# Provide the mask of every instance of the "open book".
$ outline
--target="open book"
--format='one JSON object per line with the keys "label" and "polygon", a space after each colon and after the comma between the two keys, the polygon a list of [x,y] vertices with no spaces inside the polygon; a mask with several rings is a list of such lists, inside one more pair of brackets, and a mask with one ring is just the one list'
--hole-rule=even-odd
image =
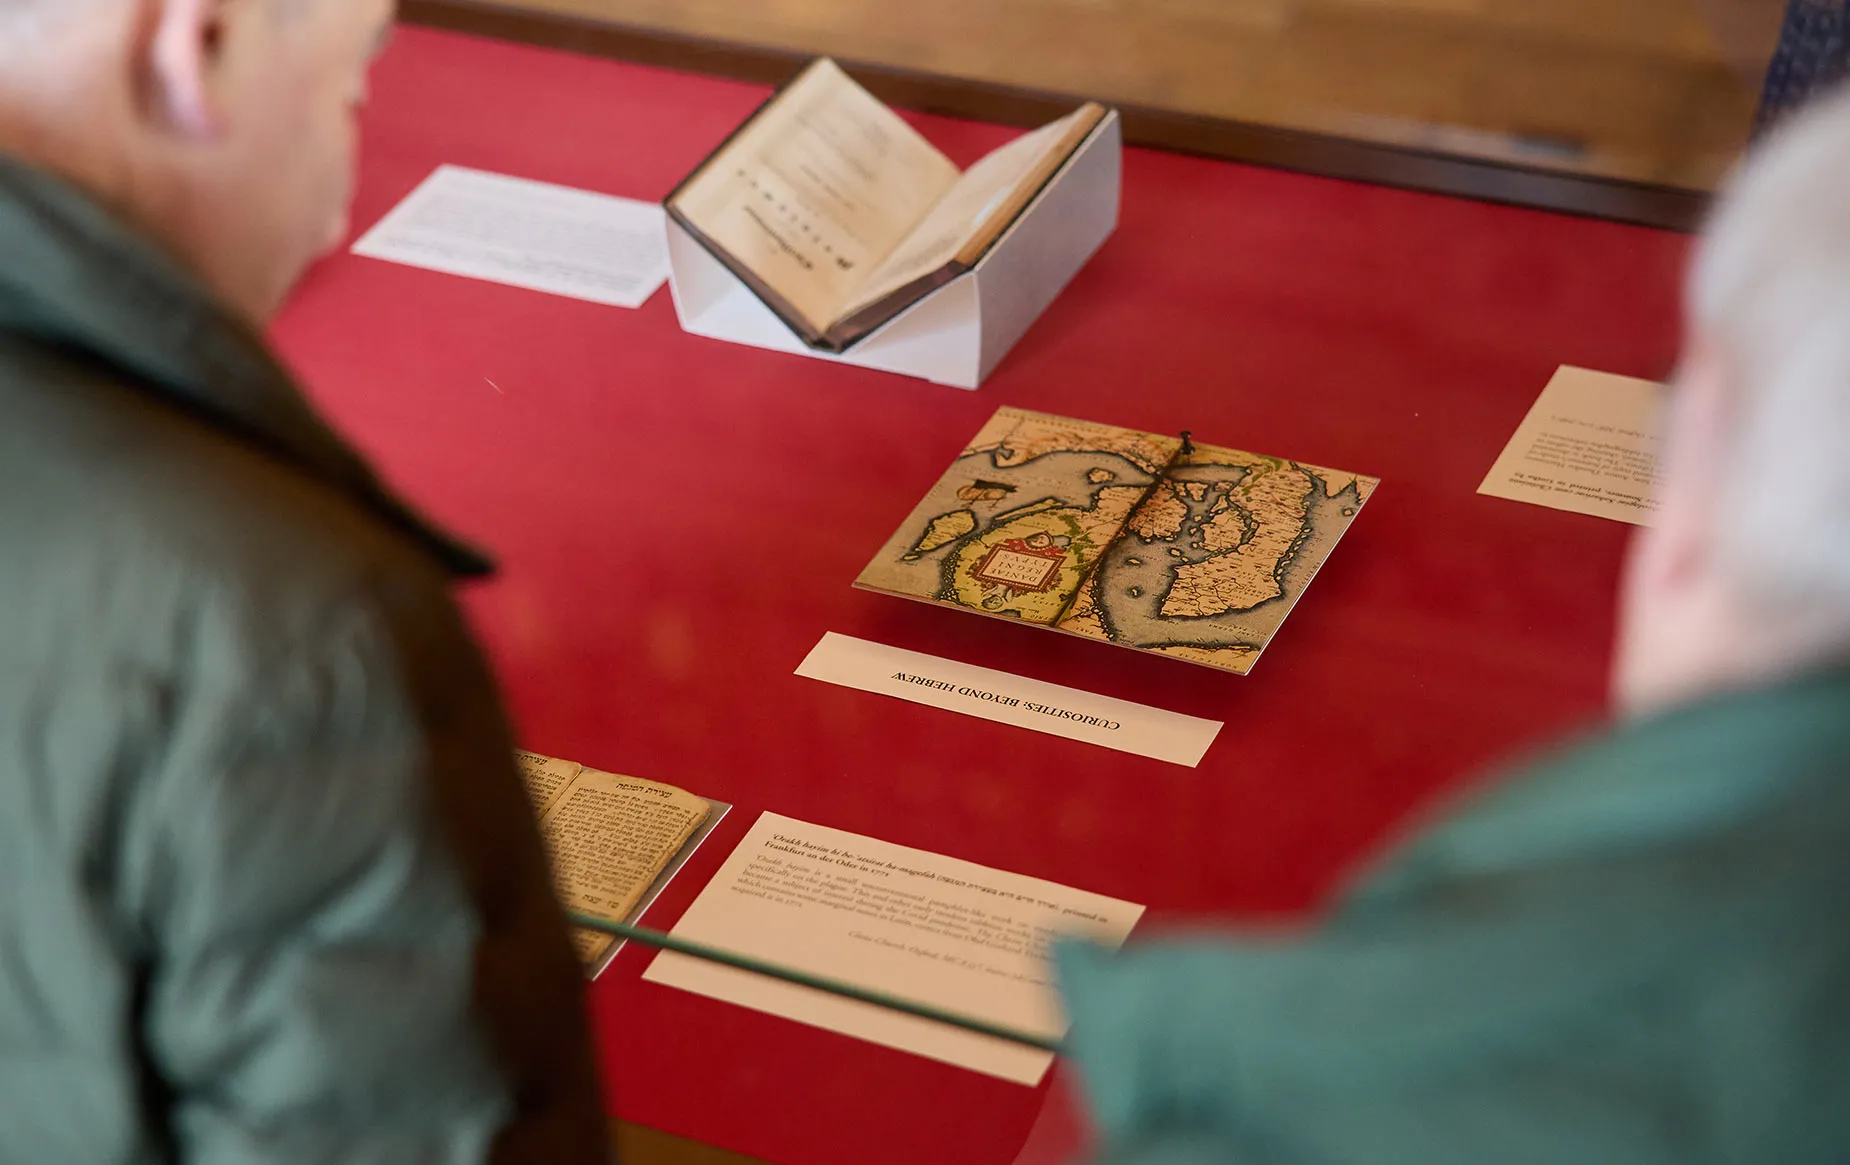
{"label": "open book", "polygon": [[1187,433],[1172,437],[1004,407],[996,413],[855,582],[861,587],[1016,620],[1246,674],[1379,482],[1375,478],[1192,442]]}
{"label": "open book", "polygon": [[831,61],[821,58],[763,106],[666,199],[666,212],[751,289],[812,348],[841,352],[933,290],[974,267],[1107,114],[1096,103],[1010,142],[962,172],[899,116],[864,90]]}
{"label": "open book", "polygon": [[[620,922],[634,922],[727,808],[668,785],[594,770],[575,763],[522,751],[515,754],[538,818],[560,900],[568,911]],[[611,935],[575,928],[571,938],[589,976],[596,977],[621,945]]]}

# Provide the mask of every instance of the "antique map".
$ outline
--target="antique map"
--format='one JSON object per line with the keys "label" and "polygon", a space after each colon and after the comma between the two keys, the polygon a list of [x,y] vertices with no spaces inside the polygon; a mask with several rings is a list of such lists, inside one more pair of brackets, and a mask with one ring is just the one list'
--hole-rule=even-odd
{"label": "antique map", "polygon": [[1251,667],[1379,482],[1371,478],[1169,437],[1004,407],[987,424],[856,581],[856,586],[1019,620],[1243,674]]}

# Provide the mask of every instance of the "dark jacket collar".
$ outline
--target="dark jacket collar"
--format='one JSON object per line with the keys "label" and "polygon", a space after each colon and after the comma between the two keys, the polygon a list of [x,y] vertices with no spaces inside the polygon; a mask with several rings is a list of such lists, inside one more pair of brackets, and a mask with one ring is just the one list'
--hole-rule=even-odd
{"label": "dark jacket collar", "polygon": [[368,465],[321,420],[254,331],[227,312],[169,256],[70,185],[0,154],[0,330],[79,350],[123,370],[139,389],[195,416],[238,440],[261,448],[348,495],[434,552],[455,575],[480,575],[492,569],[482,556],[434,529],[385,489]]}

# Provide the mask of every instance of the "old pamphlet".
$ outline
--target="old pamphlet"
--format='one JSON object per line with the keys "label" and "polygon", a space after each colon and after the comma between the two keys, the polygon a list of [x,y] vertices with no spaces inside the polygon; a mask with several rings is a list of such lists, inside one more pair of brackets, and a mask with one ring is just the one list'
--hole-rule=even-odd
{"label": "old pamphlet", "polygon": [[[668,785],[591,769],[575,763],[525,752],[515,754],[539,821],[560,899],[567,911],[620,922],[634,922],[727,808]],[[618,940],[599,932],[577,929],[571,936],[589,977],[596,977],[620,946]]]}
{"label": "old pamphlet", "polygon": [[1665,388],[1656,382],[1563,365],[1555,373],[1480,486],[1478,493],[1640,525],[1649,525],[1657,507],[1654,494],[1658,473],[1659,419]]}
{"label": "old pamphlet", "polygon": [[1378,484],[1375,478],[1150,433],[1004,407],[995,414],[859,577],[856,586],[1019,621],[1242,674],[1247,673]]}
{"label": "old pamphlet", "polygon": [[[673,930],[672,935],[1057,1041],[1067,1026],[1051,981],[1049,944],[1059,937],[1079,937],[1117,947],[1141,917],[1143,906],[876,839],[764,812]],[[1052,1053],[664,951],[655,957],[644,978],[1025,1084],[1037,1084],[1052,1061]]]}
{"label": "old pamphlet", "polygon": [[841,352],[936,288],[974,267],[1107,115],[1094,103],[1003,146],[963,172],[892,110],[870,95],[832,62],[822,58],[768,102],[667,198],[666,212],[735,275],[813,349]]}

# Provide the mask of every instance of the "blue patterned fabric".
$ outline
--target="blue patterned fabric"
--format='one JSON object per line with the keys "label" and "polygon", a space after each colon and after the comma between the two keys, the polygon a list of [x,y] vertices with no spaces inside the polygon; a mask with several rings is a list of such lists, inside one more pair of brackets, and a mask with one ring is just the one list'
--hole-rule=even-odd
{"label": "blue patterned fabric", "polygon": [[1786,113],[1805,103],[1811,96],[1843,79],[1850,71],[1850,41],[1845,34],[1850,26],[1850,0],[1790,0],[1779,41],[1766,74],[1755,131],[1764,130]]}

